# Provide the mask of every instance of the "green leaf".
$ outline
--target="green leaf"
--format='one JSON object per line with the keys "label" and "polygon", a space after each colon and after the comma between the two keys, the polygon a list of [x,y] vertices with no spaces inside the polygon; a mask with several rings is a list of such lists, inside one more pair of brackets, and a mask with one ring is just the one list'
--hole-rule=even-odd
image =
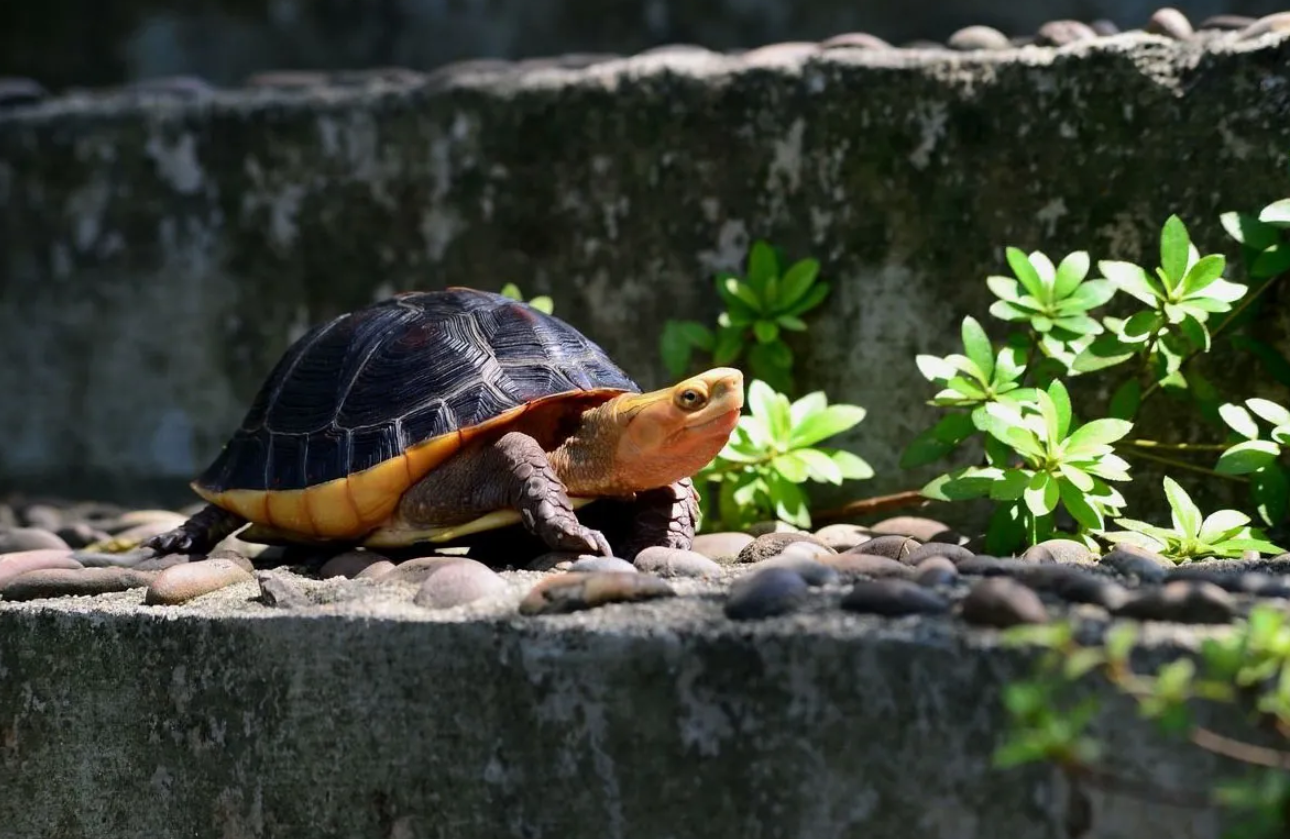
{"label": "green leaf", "polygon": [[1102,279],[1095,279],[1083,282],[1068,296],[1059,303],[1058,309],[1062,311],[1070,311],[1083,312],[1102,306],[1112,298],[1116,291],[1116,286],[1108,280]]}
{"label": "green leaf", "polygon": [[944,416],[932,427],[919,434],[906,448],[900,461],[901,468],[915,468],[937,460],[954,450],[962,441],[973,434],[977,430],[969,414],[951,413]]}
{"label": "green leaf", "polygon": [[721,327],[718,332],[713,351],[713,360],[715,365],[720,366],[728,365],[737,359],[743,350],[742,330],[737,327]]}
{"label": "green leaf", "polygon": [[1226,450],[1221,454],[1215,468],[1217,472],[1234,475],[1248,474],[1271,464],[1276,460],[1279,454],[1279,447],[1274,442],[1259,440],[1249,440],[1237,444]]}
{"label": "green leaf", "polygon": [[1275,202],[1263,208],[1258,218],[1261,222],[1281,227],[1290,227],[1290,197]]}
{"label": "green leaf", "polygon": [[1184,535],[1193,538],[1197,537],[1202,523],[1201,513],[1190,497],[1177,482],[1165,475],[1163,479],[1164,490],[1172,511],[1172,520],[1174,528]]}
{"label": "green leaf", "polygon": [[725,280],[724,286],[727,292],[754,312],[759,313],[763,311],[762,304],[753,288],[748,284],[732,277]]}
{"label": "green leaf", "polygon": [[962,376],[955,376],[947,382],[949,388],[958,393],[975,400],[983,400],[986,396],[985,391],[974,382]]}
{"label": "green leaf", "polygon": [[765,422],[773,439],[788,439],[791,423],[791,408],[783,404],[779,394],[765,382],[755,378],[750,384],[748,390],[748,403],[751,414]]}
{"label": "green leaf", "polygon": [[994,364],[994,351],[988,336],[977,320],[969,316],[964,316],[961,329],[962,338],[967,356],[980,368],[983,381],[988,382],[993,378]]}
{"label": "green leaf", "polygon": [[1103,332],[1103,326],[1092,318],[1082,315],[1070,315],[1057,318],[1053,321],[1053,327],[1078,335],[1094,335]]}
{"label": "green leaf", "polygon": [[790,391],[793,385],[789,373],[792,360],[791,350],[782,341],[778,340],[770,343],[755,343],[748,349],[748,359],[753,375],[762,379],[780,391]]}
{"label": "green leaf", "polygon": [[1280,234],[1277,228],[1260,220],[1255,216],[1238,212],[1226,212],[1219,217],[1224,228],[1233,239],[1256,251],[1263,251],[1280,240]]}
{"label": "green leaf", "polygon": [[775,340],[779,337],[779,328],[775,322],[764,320],[759,320],[753,323],[754,334],[757,340],[761,343],[769,343]]}
{"label": "green leaf", "polygon": [[1163,291],[1144,269],[1135,264],[1122,261],[1102,260],[1097,264],[1103,276],[1118,289],[1149,305],[1155,305],[1156,301],[1164,296]]}
{"label": "green leaf", "polygon": [[1036,516],[1046,515],[1054,510],[1059,500],[1059,489],[1058,482],[1052,479],[1048,473],[1038,472],[1031,479],[1024,492],[1024,499],[1028,509]]}
{"label": "green leaf", "polygon": [[1120,341],[1118,337],[1108,333],[1098,337],[1085,349],[1078,354],[1071,365],[1076,372],[1091,372],[1119,364],[1133,357],[1135,353],[1133,347]]}
{"label": "green leaf", "polygon": [[825,452],[811,448],[801,448],[790,452],[806,465],[810,479],[817,482],[836,484],[841,484],[843,480],[842,472],[835,461]]}
{"label": "green leaf", "polygon": [[1133,378],[1123,382],[1112,395],[1108,409],[1109,417],[1129,421],[1134,418],[1141,400],[1141,386],[1137,379]]}
{"label": "green leaf", "polygon": [[1250,522],[1249,517],[1235,510],[1218,510],[1205,518],[1199,530],[1198,537],[1202,542],[1210,544],[1230,538]]}
{"label": "green leaf", "polygon": [[1232,303],[1242,298],[1248,290],[1247,286],[1220,279],[1214,281],[1206,288],[1203,297],[1228,303]]}
{"label": "green leaf", "polygon": [[1264,523],[1270,526],[1276,526],[1283,522],[1290,507],[1290,482],[1284,469],[1278,464],[1274,463],[1259,469],[1251,475],[1251,495],[1256,505],[1257,512]]}
{"label": "green leaf", "polygon": [[920,354],[915,357],[916,364],[923,376],[928,380],[933,382],[938,380],[945,381],[957,375],[957,370],[952,364],[940,357],[924,354]]}
{"label": "green leaf", "polygon": [[1008,263],[1021,283],[1030,295],[1042,303],[1047,300],[1046,291],[1034,266],[1023,251],[1014,247],[1008,247],[1005,252]]}
{"label": "green leaf", "polygon": [[1249,271],[1252,277],[1258,279],[1274,277],[1290,269],[1290,245],[1282,241],[1265,249],[1254,258],[1250,265]]}
{"label": "green leaf", "polygon": [[1164,325],[1164,319],[1160,313],[1154,310],[1144,310],[1136,313],[1125,321],[1119,332],[1120,339],[1131,344],[1137,344],[1146,342]]}
{"label": "green leaf", "polygon": [[788,481],[773,471],[768,478],[769,493],[774,505],[775,518],[805,529],[810,526],[808,500],[803,490],[795,483]]}
{"label": "green leaf", "polygon": [[1290,362],[1274,347],[1263,341],[1252,338],[1247,335],[1238,334],[1231,337],[1231,342],[1233,346],[1251,353],[1258,358],[1267,374],[1282,385],[1290,387]]}
{"label": "green leaf", "polygon": [[1191,314],[1185,314],[1180,324],[1180,330],[1190,343],[1198,349],[1207,352],[1210,348],[1210,333],[1203,323]]}
{"label": "green leaf", "polygon": [[519,301],[523,300],[522,294],[518,286],[514,283],[507,282],[500,290],[500,294],[511,299]]}
{"label": "green leaf", "polygon": [[997,275],[987,277],[986,283],[989,289],[1003,302],[1017,303],[1022,294],[1020,285],[1015,279]]}
{"label": "green leaf", "polygon": [[989,314],[995,318],[1009,322],[1025,321],[1035,316],[1035,312],[1028,310],[1008,301],[997,300],[989,308]]}
{"label": "green leaf", "polygon": [[858,456],[848,451],[842,450],[835,450],[828,453],[831,458],[838,467],[841,474],[844,479],[864,480],[873,477],[874,471],[868,463]]}
{"label": "green leaf", "polygon": [[1201,258],[1186,272],[1182,285],[1181,290],[1184,297],[1196,294],[1221,277],[1226,264],[1225,256],[1212,254]]}
{"label": "green leaf", "polygon": [[1280,425],[1273,428],[1270,435],[1272,440],[1282,446],[1290,446],[1290,425]]}
{"label": "green leaf", "polygon": [[793,331],[805,331],[807,327],[806,323],[796,316],[790,315],[781,315],[776,318],[776,322],[781,328]]}
{"label": "green leaf", "polygon": [[552,314],[554,305],[553,299],[549,296],[545,295],[541,295],[536,297],[531,298],[528,302],[531,307],[546,314]]}
{"label": "green leaf", "polygon": [[1077,429],[1066,439],[1065,448],[1067,454],[1071,456],[1096,453],[1100,452],[1100,447],[1108,445],[1124,437],[1131,431],[1133,424],[1125,420],[1106,418],[1091,421]]}
{"label": "green leaf", "polygon": [[1272,401],[1260,398],[1251,398],[1246,400],[1246,404],[1252,412],[1274,426],[1280,426],[1290,424],[1290,410]]}
{"label": "green leaf", "polygon": [[1095,479],[1086,471],[1070,464],[1063,463],[1058,466],[1058,470],[1061,476],[1065,478],[1078,489],[1084,492],[1090,492],[1094,489],[1095,483]]}
{"label": "green leaf", "polygon": [[753,243],[748,259],[747,270],[747,283],[752,293],[750,298],[742,298],[756,309],[761,310],[762,296],[770,280],[778,275],[778,261],[774,250],[767,242],[759,240]]}
{"label": "green leaf", "polygon": [[660,350],[663,362],[673,377],[680,377],[688,368],[693,348],[691,342],[685,339],[677,321],[666,321],[660,340]]}
{"label": "green leaf", "polygon": [[808,476],[808,465],[794,452],[789,452],[775,457],[771,462],[771,467],[783,478],[794,483],[804,482]]}
{"label": "green leaf", "polygon": [[844,404],[833,404],[822,410],[809,415],[793,428],[789,441],[793,448],[810,446],[849,429],[863,420],[867,412],[863,407]]}
{"label": "green leaf", "polygon": [[1162,229],[1160,247],[1161,260],[1160,265],[1170,281],[1170,289],[1177,289],[1187,270],[1190,240],[1186,227],[1177,215],[1171,215],[1166,221]]}
{"label": "green leaf", "polygon": [[715,338],[711,330],[702,324],[694,321],[669,321],[669,325],[676,322],[678,331],[683,338],[693,345],[705,351],[711,352],[715,344]]}
{"label": "green leaf", "polygon": [[776,300],[772,301],[775,307],[779,309],[790,307],[801,301],[807,292],[816,281],[820,266],[817,260],[809,258],[797,261],[784,273]]}
{"label": "green leaf", "polygon": [[1072,412],[1069,394],[1064,384],[1059,380],[1055,379],[1048,388],[1047,394],[1052,401],[1056,411],[1056,425],[1051,436],[1052,441],[1064,440],[1069,431],[1072,416]]}
{"label": "green leaf", "polygon": [[1251,414],[1243,407],[1229,402],[1220,406],[1218,410],[1220,418],[1232,429],[1248,439],[1257,439],[1259,435],[1259,429]]}
{"label": "green leaf", "polygon": [[798,302],[792,305],[784,314],[794,316],[799,316],[821,304],[828,295],[830,290],[830,284],[816,281]]}
{"label": "green leaf", "polygon": [[1008,469],[1003,472],[1002,476],[993,483],[990,489],[990,498],[996,500],[1004,500],[1013,501],[1021,499],[1028,486],[1031,479],[1031,473],[1018,469]]}
{"label": "green leaf", "polygon": [[1054,284],[1054,296],[1058,301],[1072,294],[1086,277],[1090,267],[1090,261],[1089,254],[1085,251],[1076,251],[1067,255],[1056,269],[1056,278]]}

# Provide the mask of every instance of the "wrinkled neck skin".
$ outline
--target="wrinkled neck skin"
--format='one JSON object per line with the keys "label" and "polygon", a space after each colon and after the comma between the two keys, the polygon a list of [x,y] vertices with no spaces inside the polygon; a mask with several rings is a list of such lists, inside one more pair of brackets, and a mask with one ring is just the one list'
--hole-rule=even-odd
{"label": "wrinkled neck skin", "polygon": [[571,496],[630,495],[642,487],[629,486],[632,482],[624,482],[621,476],[617,453],[625,425],[618,413],[619,399],[613,399],[585,412],[578,430],[547,456]]}

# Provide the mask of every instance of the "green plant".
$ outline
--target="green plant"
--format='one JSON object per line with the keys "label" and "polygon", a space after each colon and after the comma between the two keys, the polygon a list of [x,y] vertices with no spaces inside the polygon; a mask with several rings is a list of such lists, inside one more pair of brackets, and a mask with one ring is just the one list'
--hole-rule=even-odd
{"label": "green plant", "polygon": [[718,457],[695,477],[696,484],[717,484],[719,504],[715,509],[704,494],[704,520],[719,523],[722,527],[740,529],[760,520],[776,519],[801,527],[810,527],[811,519],[803,483],[812,481],[837,485],[848,479],[867,479],[874,474],[870,466],[858,456],[842,449],[817,447],[820,443],[853,427],[865,418],[865,409],[853,405],[829,404],[824,392],[811,392],[793,402],[761,380],[753,380],[748,387],[748,406],[730,440]]}
{"label": "green plant", "polygon": [[[1017,627],[1003,633],[1004,644],[1040,651],[1028,676],[1004,686],[1003,701],[1010,720],[1005,738],[994,753],[994,765],[1002,769],[1039,761],[1050,762],[1063,771],[1075,791],[1092,785],[1185,807],[1223,807],[1245,816],[1228,835],[1232,839],[1268,839],[1285,835],[1290,828],[1290,752],[1223,735],[1195,721],[1199,711],[1231,707],[1225,717],[1248,720],[1254,729],[1284,741],[1290,734],[1290,617],[1280,605],[1258,604],[1228,632],[1204,638],[1197,656],[1183,656],[1153,668],[1135,668],[1132,655],[1141,628],[1132,621],[1117,621],[1095,641],[1084,641],[1097,630],[1070,620],[1046,625]],[[1214,753],[1256,771],[1227,779],[1213,790],[1176,790],[1116,775],[1101,762],[1106,746],[1089,732],[1103,707],[1103,695],[1089,690],[1099,682],[1135,699],[1141,719],[1153,720],[1163,733],[1185,737],[1192,746]]]}
{"label": "green plant", "polygon": [[[546,295],[541,295],[532,298],[526,302],[539,311],[549,314],[553,312],[554,305],[551,297]],[[508,283],[502,287],[500,293],[504,296],[509,297],[520,302],[524,302],[523,294],[517,285],[513,283]]]}
{"label": "green plant", "polygon": [[[1290,410],[1272,401],[1256,398],[1245,399],[1245,407],[1231,403],[1224,403],[1219,410],[1221,418],[1230,428],[1244,439],[1223,450],[1215,467],[1217,472],[1230,475],[1248,475],[1250,482],[1250,498],[1261,519],[1271,526],[1285,519],[1290,498],[1290,478],[1280,458],[1290,441]],[[1256,420],[1255,416],[1272,425],[1271,429],[1265,433]]]}
{"label": "green plant", "polygon": [[1208,556],[1239,558],[1248,550],[1269,554],[1281,553],[1281,549],[1268,541],[1264,532],[1249,526],[1252,519],[1237,510],[1221,510],[1205,517],[1183,488],[1167,475],[1163,480],[1165,494],[1171,509],[1172,528],[1159,527],[1137,520],[1121,518],[1114,521],[1127,530],[1101,533],[1102,537],[1111,542],[1126,542],[1148,548],[1177,561]]}
{"label": "green plant", "polygon": [[679,377],[689,369],[695,349],[711,353],[713,365],[724,366],[745,360],[751,377],[760,379],[780,391],[790,392],[793,388],[793,352],[782,337],[785,331],[804,331],[807,327],[801,316],[820,305],[829,293],[829,285],[819,279],[819,262],[813,259],[802,259],[785,268],[782,256],[765,241],[756,241],[750,250],[744,276],[723,272],[716,276],[716,288],[726,308],[719,316],[715,330],[694,320],[668,320],[660,340],[662,358],[670,373]]}

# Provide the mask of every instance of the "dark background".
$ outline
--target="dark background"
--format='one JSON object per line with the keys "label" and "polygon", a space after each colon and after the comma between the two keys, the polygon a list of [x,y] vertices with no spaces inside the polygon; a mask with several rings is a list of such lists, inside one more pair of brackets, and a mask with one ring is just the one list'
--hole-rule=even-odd
{"label": "dark background", "polygon": [[[962,25],[988,24],[1012,36],[1030,34],[1047,19],[1111,20],[1124,30],[1143,26],[1157,5],[1135,0],[185,0],[0,0],[0,76],[32,77],[54,91],[71,86],[98,87],[163,76],[194,75],[221,86],[240,84],[249,74],[272,69],[332,69],[395,66],[427,70],[455,60],[484,57],[518,59],[577,52],[628,54],[663,44],[690,43],[718,50],[746,49],[788,40],[820,40],[843,32],[866,31],[898,45],[916,39],[943,40]],[[1262,15],[1287,8],[1277,0],[1191,0],[1176,5],[1196,23],[1216,14]]]}

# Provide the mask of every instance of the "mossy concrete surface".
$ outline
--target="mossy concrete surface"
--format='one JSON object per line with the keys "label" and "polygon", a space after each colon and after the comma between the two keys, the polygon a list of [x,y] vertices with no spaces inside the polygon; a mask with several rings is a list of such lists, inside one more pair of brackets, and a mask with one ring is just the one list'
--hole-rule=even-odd
{"label": "mossy concrete surface", "polygon": [[[311,614],[274,612],[249,602],[256,584],[241,584],[184,607],[143,607],[141,591],[61,602],[0,603],[0,837],[186,838],[291,836],[616,839],[642,837],[1022,839],[1171,837],[1217,839],[1218,818],[1206,809],[1174,808],[1090,787],[1081,799],[1048,767],[994,770],[989,756],[1002,737],[999,686],[1021,671],[1022,658],[999,648],[993,631],[962,632],[949,619],[891,621],[818,611],[738,626],[721,617],[719,601],[690,596],[545,618],[428,612],[404,603]],[[1204,789],[1215,780],[1213,761],[1158,736],[1124,702],[1112,702],[1098,728],[1115,745],[1108,764],[1126,777],[1175,789]],[[1184,632],[1150,642],[1163,654],[1196,637]]]}
{"label": "mossy concrete surface", "polygon": [[[184,483],[213,457],[285,346],[312,323],[398,290],[460,284],[498,290],[506,281],[555,298],[556,311],[600,342],[648,387],[664,380],[657,339],[668,317],[715,318],[714,270],[737,268],[751,239],[768,238],[794,257],[817,255],[834,292],[794,341],[800,385],[867,407],[869,418],[839,441],[868,459],[880,474],[858,493],[906,489],[932,474],[901,475],[895,468],[902,447],[936,417],[913,357],[954,351],[963,314],[989,321],[986,275],[1006,272],[1005,244],[1061,255],[1081,247],[1097,258],[1154,259],[1161,222],[1177,211],[1202,247],[1237,254],[1216,220],[1225,209],[1256,209],[1288,192],[1290,41],[1277,34],[1242,43],[1229,36],[1188,44],[1127,34],[1058,50],[1033,47],[987,55],[841,50],[742,57],[697,52],[637,57],[573,70],[452,70],[419,82],[384,81],[301,91],[232,91],[194,100],[147,96],[68,97],[0,117],[0,486],[130,499],[185,498]],[[1191,368],[1234,397],[1249,397],[1258,368],[1251,355],[1229,353]],[[1252,330],[1270,344],[1288,350],[1287,317],[1274,292]],[[1159,399],[1146,432],[1187,438],[1203,434]]]}

